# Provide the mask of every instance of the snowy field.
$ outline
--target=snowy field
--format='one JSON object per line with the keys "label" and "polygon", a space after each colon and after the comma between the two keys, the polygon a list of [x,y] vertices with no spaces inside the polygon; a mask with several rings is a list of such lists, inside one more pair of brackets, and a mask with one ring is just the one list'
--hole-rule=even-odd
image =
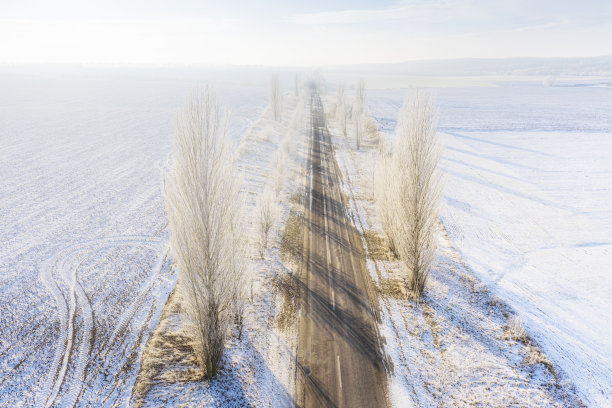
{"label": "snowy field", "polygon": [[[177,279],[167,257],[166,219],[162,196],[162,174],[168,163],[174,114],[194,87],[211,82],[222,102],[232,110],[230,136],[237,148],[249,210],[272,172],[273,156],[299,110],[297,100],[288,101],[282,125],[266,118],[270,73],[217,72],[206,74],[188,70],[94,70],[65,69],[52,72],[0,73],[0,283],[0,406],[128,405],[143,351]],[[507,361],[519,366],[521,349],[502,338],[505,316],[489,312],[490,303],[501,297],[520,315],[544,352],[574,383],[589,406],[609,406],[612,402],[612,330],[608,324],[612,284],[608,269],[612,253],[612,79],[560,80],[546,88],[538,81],[486,79],[435,79],[446,87],[430,88],[440,108],[440,131],[445,150],[442,164],[448,176],[442,220],[448,236],[442,263],[458,274],[434,272],[431,307],[411,321],[399,315],[401,301],[388,301],[383,331],[393,326],[398,336],[386,333],[398,372],[419,359],[409,354],[423,345],[434,351],[443,343],[455,344],[451,362],[434,360],[410,385],[421,403],[472,403],[493,390],[501,402],[517,389],[517,401],[553,402],[540,388],[551,378],[509,368]],[[292,393],[290,358],[295,333],[272,330],[284,307],[279,293],[269,296],[261,290],[273,284],[281,267],[279,241],[295,186],[283,190],[273,247],[254,266],[256,295],[246,325],[246,340],[230,344],[226,360],[236,366],[225,373],[228,383],[217,382],[206,388],[192,382],[189,394],[176,398],[182,386],[156,383],[145,404],[153,406],[162,401],[181,403],[232,401],[236,404],[278,401]],[[390,135],[407,89],[368,90],[368,109]],[[406,332],[433,322],[440,325],[439,336],[416,343]],[[474,323],[470,339],[459,338],[453,328],[458,320]],[[352,163],[348,145],[337,152],[346,177]],[[492,343],[480,341],[481,321],[487,336],[500,338]],[[484,382],[478,372],[501,370]],[[450,395],[447,382],[458,378]],[[473,272],[489,289],[471,279]],[[486,356],[491,360],[479,361],[468,356]],[[468,305],[475,297],[482,309]],[[506,384],[493,381],[500,378],[510,379]],[[433,390],[421,389],[428,382]]]}
{"label": "snowy field", "polygon": [[[524,320],[529,331],[550,358],[575,384],[584,400],[591,406],[609,406],[612,402],[612,327],[609,322],[612,279],[609,266],[612,256],[612,80],[559,80],[551,87],[544,87],[540,81],[490,82],[479,80],[479,87],[430,88],[439,107],[441,137],[445,149],[442,164],[447,176],[442,221],[450,239],[468,265],[494,294],[505,300]],[[397,113],[408,90],[373,90],[368,92],[369,109],[386,131],[393,134]]]}
{"label": "snowy field", "polygon": [[220,74],[211,79],[209,75],[190,72],[93,70],[68,70],[45,73],[41,70],[18,74],[5,71],[0,76],[0,238],[0,406],[73,406],[76,401],[83,405],[125,405],[139,369],[140,354],[177,279],[166,257],[166,219],[161,190],[162,173],[169,159],[170,141],[176,109],[181,106],[192,89],[207,82],[213,84],[221,101],[231,109],[232,121],[230,135],[237,146],[243,133],[269,104],[269,73],[247,78],[241,74]]}

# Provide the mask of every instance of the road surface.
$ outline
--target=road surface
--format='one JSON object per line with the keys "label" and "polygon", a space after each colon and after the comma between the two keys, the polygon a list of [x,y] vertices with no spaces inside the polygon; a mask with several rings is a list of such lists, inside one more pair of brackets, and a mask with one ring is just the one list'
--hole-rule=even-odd
{"label": "road surface", "polygon": [[373,312],[367,290],[365,257],[362,244],[358,233],[345,212],[345,200],[340,190],[340,173],[335,160],[320,98],[313,88],[311,103],[311,137],[308,163],[310,174],[306,190],[303,259],[300,280],[302,304],[299,321],[298,376],[297,403],[303,407],[387,407],[387,396],[386,373],[382,361]]}

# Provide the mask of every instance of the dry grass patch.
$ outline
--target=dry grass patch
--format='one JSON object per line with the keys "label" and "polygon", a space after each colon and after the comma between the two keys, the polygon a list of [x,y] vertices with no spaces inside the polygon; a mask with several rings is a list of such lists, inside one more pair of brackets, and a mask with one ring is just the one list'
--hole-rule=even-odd
{"label": "dry grass patch", "polygon": [[433,340],[433,345],[439,349],[442,343],[442,329],[438,323],[436,318],[437,316],[436,311],[429,306],[424,304],[422,307],[422,312],[425,319],[430,328],[430,330]]}
{"label": "dry grass patch", "polygon": [[296,323],[298,308],[299,310],[300,288],[299,283],[296,278],[297,267],[303,259],[305,226],[304,220],[303,201],[304,197],[303,192],[292,194],[291,201],[292,206],[287,220],[281,243],[281,259],[282,263],[289,266],[294,273],[282,269],[274,278],[273,283],[273,289],[282,296],[283,302],[281,309],[276,318],[276,323],[279,329],[284,331],[288,329]]}
{"label": "dry grass patch", "polygon": [[504,329],[504,338],[509,339],[520,342],[526,344],[528,341],[528,339],[522,319],[519,316],[513,315],[508,318],[507,324]]}
{"label": "dry grass patch", "polygon": [[304,204],[303,200],[304,200],[305,195],[304,191],[300,191],[295,193],[291,195],[290,200],[290,204],[295,208],[299,208],[303,206]]}
{"label": "dry grass patch", "polygon": [[303,220],[303,213],[292,207],[287,221],[281,244],[281,255],[283,263],[292,261],[298,262],[302,259],[304,228],[305,228]]}
{"label": "dry grass patch", "polygon": [[173,323],[180,312],[179,296],[175,290],[171,295],[161,317],[160,322],[146,346],[141,363],[142,364],[135,383],[132,396],[135,408],[142,406],[147,395],[156,382],[166,382],[170,383],[203,381],[205,372],[200,368],[193,345],[193,341],[186,332],[180,329],[175,329]]}
{"label": "dry grass patch", "polygon": [[296,323],[299,306],[300,292],[300,288],[299,283],[293,274],[282,272],[274,278],[274,288],[282,297],[283,301],[283,305],[276,318],[276,323],[279,329],[284,331],[288,329]]}
{"label": "dry grass patch", "polygon": [[499,308],[505,305],[504,304],[504,303],[498,296],[494,295],[490,295],[488,299],[488,303],[489,307],[494,308]]}
{"label": "dry grass patch", "polygon": [[544,365],[551,373],[556,374],[554,367],[548,358],[537,345],[532,344],[534,343],[529,343],[523,348],[522,352],[524,355],[523,363],[529,365],[533,366],[539,364]]}
{"label": "dry grass patch", "polygon": [[375,260],[392,260],[394,256],[389,247],[389,244],[386,238],[382,233],[372,230],[367,230],[363,233],[367,244],[369,257]]}
{"label": "dry grass patch", "polygon": [[521,351],[524,356],[522,363],[532,366],[539,364],[544,365],[552,374],[556,376],[556,371],[553,365],[541,349],[532,340],[527,333],[522,319],[516,315],[512,315],[508,318],[508,322],[504,329],[505,339],[510,339],[522,343],[524,346]]}
{"label": "dry grass patch", "polygon": [[386,296],[391,298],[403,300],[407,300],[411,298],[411,294],[407,291],[406,286],[407,288],[405,279],[401,278],[393,277],[389,277],[381,280],[380,290],[382,294]]}

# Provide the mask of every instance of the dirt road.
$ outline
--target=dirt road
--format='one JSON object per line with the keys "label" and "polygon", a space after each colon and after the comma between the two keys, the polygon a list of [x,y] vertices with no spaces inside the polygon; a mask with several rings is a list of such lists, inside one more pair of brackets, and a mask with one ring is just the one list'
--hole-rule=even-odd
{"label": "dirt road", "polygon": [[297,403],[303,407],[387,407],[387,396],[386,373],[382,363],[373,312],[367,290],[365,256],[358,232],[347,217],[344,198],[340,190],[340,173],[336,163],[319,94],[313,89],[311,101],[311,136],[309,156],[309,185],[306,190],[303,260],[300,277],[302,292],[302,305],[299,324],[298,361],[299,365]]}

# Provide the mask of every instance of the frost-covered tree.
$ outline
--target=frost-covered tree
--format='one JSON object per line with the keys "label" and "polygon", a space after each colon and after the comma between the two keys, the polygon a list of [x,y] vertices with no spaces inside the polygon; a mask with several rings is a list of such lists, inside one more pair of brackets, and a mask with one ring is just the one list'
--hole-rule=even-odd
{"label": "frost-covered tree", "polygon": [[385,228],[390,239],[392,248],[405,264],[410,274],[408,281],[409,287],[417,299],[422,296],[428,276],[434,263],[437,248],[435,237],[439,216],[439,199],[442,186],[441,176],[438,167],[440,151],[437,141],[437,118],[433,102],[430,96],[417,92],[402,108],[399,119],[395,146],[391,149],[387,145],[382,146],[376,182],[377,186],[376,197]]}
{"label": "frost-covered tree", "polygon": [[366,130],[368,119],[365,109],[365,81],[362,79],[360,79],[357,84],[356,89],[356,94],[355,99],[352,110],[352,114],[354,125],[354,131],[356,144],[356,148],[360,150],[361,141],[363,137]]}
{"label": "frost-covered tree", "polygon": [[179,276],[178,288],[187,317],[198,361],[204,370],[207,378],[214,376],[219,369],[229,328],[241,307],[245,276],[241,275],[240,254],[241,241],[239,237],[238,221],[240,211],[239,182],[235,176],[230,140],[227,135],[227,120],[220,107],[213,92],[206,88],[193,94],[185,107],[178,115],[173,140],[173,166],[165,186],[165,199],[169,222],[171,250]]}
{"label": "frost-covered tree", "polygon": [[337,112],[338,122],[342,133],[346,138],[347,134],[347,125],[348,117],[349,113],[347,109],[346,104],[342,103],[340,103],[337,107]]}
{"label": "frost-covered tree", "polygon": [[342,83],[340,83],[337,88],[337,104],[344,103],[345,97],[345,85]]}
{"label": "frost-covered tree", "polygon": [[258,200],[258,210],[259,220],[258,226],[260,242],[260,256],[263,257],[264,253],[268,246],[269,235],[274,221],[274,217],[276,213],[276,202],[271,190],[266,185]]}
{"label": "frost-covered tree", "polygon": [[282,105],[280,85],[278,75],[273,75],[271,82],[271,107],[273,115],[274,120],[279,121],[281,120],[281,115]]}
{"label": "frost-covered tree", "polygon": [[357,84],[356,91],[356,102],[362,106],[365,106],[365,81],[362,79],[360,79]]}
{"label": "frost-covered tree", "polygon": [[348,112],[346,107],[345,86],[342,82],[337,87],[337,94],[335,108],[335,116],[342,133],[346,138],[347,134],[347,122]]}
{"label": "frost-covered tree", "polygon": [[365,131],[366,123],[366,119],[367,119],[363,113],[359,113],[354,116],[354,129],[356,145],[356,149],[359,150],[361,144],[361,140]]}

